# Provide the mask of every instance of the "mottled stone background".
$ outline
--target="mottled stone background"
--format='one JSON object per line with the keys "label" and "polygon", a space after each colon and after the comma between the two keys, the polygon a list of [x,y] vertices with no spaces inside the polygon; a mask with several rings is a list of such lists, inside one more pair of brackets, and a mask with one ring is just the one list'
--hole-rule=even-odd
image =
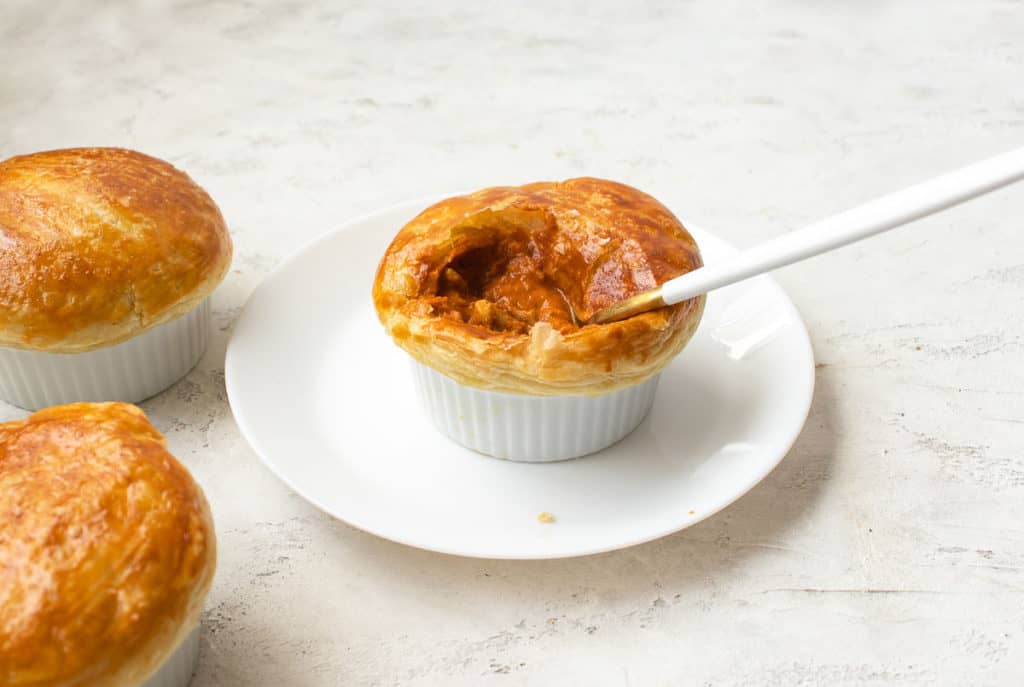
{"label": "mottled stone background", "polygon": [[[217,334],[201,365],[173,389],[142,405],[211,497],[220,536],[220,569],[209,600],[197,687],[244,685],[1016,685],[1024,679],[1024,187],[1009,191],[779,274],[809,326],[819,364],[814,409],[795,449],[769,478],[728,510],[682,533],[624,551],[565,562],[491,562],[434,555],[376,539],[320,514],[270,476],[239,435],[224,397],[222,358],[235,316],[263,275],[301,243],[361,213],[414,197],[469,187],[589,174],[621,179],[660,196],[685,199],[682,215],[744,246],[954,166],[1024,143],[1024,3],[1012,0],[811,2],[548,3],[428,2],[422,4],[255,2],[6,2],[0,5],[0,157],[68,145],[124,145],[167,158],[210,190],[230,223],[236,246],[235,267],[215,298]],[[0,405],[0,420],[24,413]]]}

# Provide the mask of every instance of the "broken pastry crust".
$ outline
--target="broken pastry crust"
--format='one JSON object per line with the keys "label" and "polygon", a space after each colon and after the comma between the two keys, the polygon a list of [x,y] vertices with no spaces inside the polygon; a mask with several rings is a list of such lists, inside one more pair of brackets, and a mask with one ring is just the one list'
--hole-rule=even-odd
{"label": "broken pastry crust", "polygon": [[702,266],[699,248],[679,220],[658,201],[634,187],[590,177],[558,182],[541,182],[518,187],[495,187],[442,201],[424,210],[398,232],[379,264],[373,287],[373,298],[378,317],[395,342],[416,359],[467,386],[496,391],[537,395],[596,395],[637,384],[662,370],[693,336],[706,302],[703,296],[609,324],[579,326],[579,322],[605,307]]}

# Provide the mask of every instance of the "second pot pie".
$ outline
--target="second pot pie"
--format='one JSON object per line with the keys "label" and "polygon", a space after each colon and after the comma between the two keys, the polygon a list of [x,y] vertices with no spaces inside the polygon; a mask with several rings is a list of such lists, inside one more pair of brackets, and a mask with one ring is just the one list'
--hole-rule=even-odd
{"label": "second pot pie", "polygon": [[0,162],[0,397],[28,409],[81,400],[139,401],[164,389],[193,367],[205,348],[210,316],[208,298],[231,266],[232,244],[223,217],[210,196],[187,175],[166,162],[135,151],[116,148],[76,148],[16,156]]}
{"label": "second pot pie", "polygon": [[419,361],[468,386],[502,392],[538,395],[597,395],[634,385],[659,372],[685,346],[697,327],[705,304],[702,297],[609,324],[578,326],[573,319],[585,319],[596,311],[703,265],[697,245],[678,219],[653,197],[624,184],[593,178],[578,178],[559,183],[543,182],[517,187],[496,187],[443,201],[428,208],[403,227],[385,253],[376,275],[372,293],[379,318],[395,342]]}

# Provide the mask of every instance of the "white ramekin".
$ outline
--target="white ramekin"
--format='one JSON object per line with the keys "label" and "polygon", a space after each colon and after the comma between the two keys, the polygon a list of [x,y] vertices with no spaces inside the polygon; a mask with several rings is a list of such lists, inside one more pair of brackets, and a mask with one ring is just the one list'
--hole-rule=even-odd
{"label": "white ramekin", "polygon": [[36,410],[49,406],[81,401],[114,401],[137,402],[150,397],[166,389],[192,369],[205,351],[210,329],[210,303],[208,298],[191,311],[169,322],[157,326],[119,344],[83,353],[67,354],[0,348],[0,399],[25,409]]}
{"label": "white ramekin", "polygon": [[189,684],[197,666],[199,654],[200,629],[198,625],[193,630],[152,676],[139,687],[185,687]]}
{"label": "white ramekin", "polygon": [[465,447],[496,458],[526,462],[553,462],[582,456],[602,450],[625,437],[640,424],[652,406],[660,374],[639,384],[598,396],[534,396],[487,391],[462,385],[433,369],[414,360],[412,364],[417,393],[429,417],[441,432]]}

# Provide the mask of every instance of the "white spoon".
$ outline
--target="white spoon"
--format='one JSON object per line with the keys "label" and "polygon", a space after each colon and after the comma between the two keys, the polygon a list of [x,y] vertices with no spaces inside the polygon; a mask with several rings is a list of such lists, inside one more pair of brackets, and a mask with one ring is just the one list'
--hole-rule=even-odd
{"label": "white spoon", "polygon": [[881,197],[842,213],[791,232],[742,252],[720,263],[698,269],[666,282],[657,288],[634,296],[595,313],[586,323],[597,324],[623,319],[639,313],[677,303],[718,288],[803,260],[911,222],[1024,179],[1024,148],[1020,148],[946,174],[895,193]]}

